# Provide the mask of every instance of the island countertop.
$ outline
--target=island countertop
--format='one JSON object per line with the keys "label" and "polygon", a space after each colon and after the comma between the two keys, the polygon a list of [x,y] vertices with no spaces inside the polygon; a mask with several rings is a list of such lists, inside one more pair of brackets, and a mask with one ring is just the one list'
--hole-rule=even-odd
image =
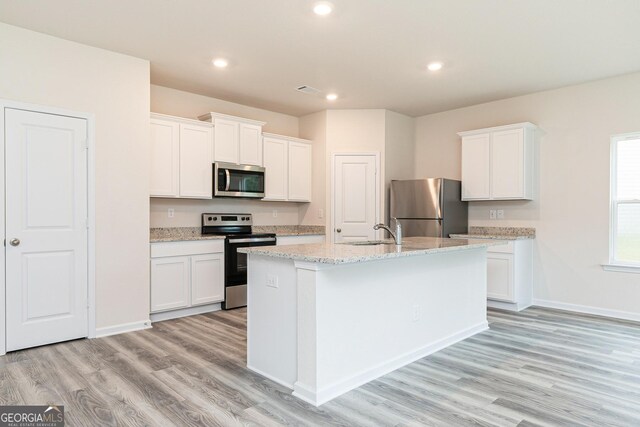
{"label": "island countertop", "polygon": [[336,244],[327,243],[321,244],[309,244],[289,246],[266,246],[237,249],[242,253],[325,264],[340,264],[355,263],[386,259],[458,251],[500,245],[499,241],[483,240],[442,238],[428,237],[406,237],[401,246],[396,246],[392,240],[385,240],[390,244],[371,245],[354,245],[342,243]]}

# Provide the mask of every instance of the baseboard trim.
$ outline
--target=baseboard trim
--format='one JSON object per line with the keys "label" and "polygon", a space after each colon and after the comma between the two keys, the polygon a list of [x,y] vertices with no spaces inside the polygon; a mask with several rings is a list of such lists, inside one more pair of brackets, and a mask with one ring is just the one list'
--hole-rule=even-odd
{"label": "baseboard trim", "polygon": [[283,386],[293,390],[294,389],[294,385],[285,381],[279,379],[271,375],[267,374],[260,370],[255,368],[248,364],[247,363],[247,368],[252,371],[266,378]]}
{"label": "baseboard trim", "polygon": [[154,313],[150,314],[150,319],[152,323],[154,322],[167,320],[201,314],[218,311],[221,310],[221,303],[214,303],[205,305],[180,309]]}
{"label": "baseboard trim", "polygon": [[534,299],[532,304],[535,306],[562,310],[586,314],[596,315],[600,316],[633,321],[640,322],[640,313],[635,313],[616,310],[605,309],[597,307],[573,304],[548,300]]}
{"label": "baseboard trim", "polygon": [[404,354],[392,359],[345,379],[325,387],[319,390],[315,390],[307,385],[296,382],[294,385],[294,390],[293,395],[315,406],[319,406],[345,393],[397,369],[472,336],[489,328],[487,320],[430,344]]}
{"label": "baseboard trim", "polygon": [[495,308],[504,310],[515,311],[517,312],[531,306],[531,304],[524,304],[493,300],[487,299],[487,306],[491,308]]}
{"label": "baseboard trim", "polygon": [[142,321],[134,322],[111,326],[107,327],[97,328],[95,338],[103,337],[136,331],[141,330],[152,328],[150,320],[144,320]]}

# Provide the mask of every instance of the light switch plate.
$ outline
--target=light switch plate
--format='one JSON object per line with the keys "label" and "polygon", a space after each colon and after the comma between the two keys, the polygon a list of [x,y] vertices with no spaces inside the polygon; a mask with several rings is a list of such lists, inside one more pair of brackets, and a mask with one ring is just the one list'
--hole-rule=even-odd
{"label": "light switch plate", "polygon": [[505,214],[504,210],[500,209],[501,210],[497,210],[497,219],[504,219],[505,215],[503,214]]}
{"label": "light switch plate", "polygon": [[277,288],[279,287],[278,280],[278,275],[268,274],[266,280],[266,284],[268,287]]}
{"label": "light switch plate", "polygon": [[489,218],[493,220],[497,219],[496,218],[496,210],[493,209],[489,211]]}

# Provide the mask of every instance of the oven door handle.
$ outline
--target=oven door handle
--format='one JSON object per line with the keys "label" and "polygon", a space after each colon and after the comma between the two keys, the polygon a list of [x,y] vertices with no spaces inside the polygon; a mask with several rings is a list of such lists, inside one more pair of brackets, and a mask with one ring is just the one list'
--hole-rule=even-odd
{"label": "oven door handle", "polygon": [[225,191],[229,191],[230,187],[230,173],[228,168],[226,169],[225,170],[226,180]]}
{"label": "oven door handle", "polygon": [[249,243],[270,242],[276,242],[276,238],[266,237],[264,238],[249,238],[231,239],[227,240],[230,244],[239,243]]}

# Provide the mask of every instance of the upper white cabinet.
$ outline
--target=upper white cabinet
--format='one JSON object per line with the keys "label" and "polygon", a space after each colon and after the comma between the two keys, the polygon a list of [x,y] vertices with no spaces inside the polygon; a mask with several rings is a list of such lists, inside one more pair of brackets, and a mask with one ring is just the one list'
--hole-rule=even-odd
{"label": "upper white cabinet", "polygon": [[477,130],[457,133],[462,137],[462,199],[470,201],[477,200],[533,200],[534,168],[534,150],[536,125],[526,122],[517,124]]}
{"label": "upper white cabinet", "polygon": [[263,200],[307,202],[311,202],[312,180],[312,148],[311,141],[286,136],[263,133],[263,140],[265,176],[265,196]]}
{"label": "upper white cabinet", "polygon": [[214,152],[213,157],[215,162],[222,162],[263,166],[262,151],[262,126],[266,123],[258,121],[216,113],[208,113],[202,116],[198,116],[200,120],[213,123],[214,127]]}
{"label": "upper white cabinet", "polygon": [[152,113],[151,118],[151,162],[150,197],[175,197],[208,199],[212,198],[213,133],[211,125],[197,121]]}

